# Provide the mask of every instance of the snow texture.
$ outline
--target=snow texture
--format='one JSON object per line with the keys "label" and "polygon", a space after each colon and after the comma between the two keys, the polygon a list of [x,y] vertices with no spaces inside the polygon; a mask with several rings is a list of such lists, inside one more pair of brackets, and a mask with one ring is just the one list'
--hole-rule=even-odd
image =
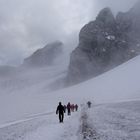
{"label": "snow texture", "polygon": [[17,122],[0,128],[0,139],[3,140],[41,140],[45,139],[50,140],[66,140],[64,139],[71,140],[139,140],[140,136],[140,101],[136,100],[138,101],[133,101],[121,102],[106,104],[97,104],[99,105],[92,104],[92,106],[90,109],[85,106],[87,105],[82,105],[81,109],[77,112],[75,112],[70,116],[65,115],[64,123],[60,124],[56,115],[55,112],[53,112],[49,114],[41,114],[36,117],[33,117],[29,120],[25,120],[22,122]]}

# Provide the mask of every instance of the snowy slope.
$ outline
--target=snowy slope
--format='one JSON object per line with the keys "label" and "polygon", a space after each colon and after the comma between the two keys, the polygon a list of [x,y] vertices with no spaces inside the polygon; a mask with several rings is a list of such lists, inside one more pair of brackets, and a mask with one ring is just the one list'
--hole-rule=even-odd
{"label": "snowy slope", "polygon": [[128,102],[122,102],[111,104],[107,104],[96,106],[87,112],[88,116],[88,120],[89,124],[97,133],[97,137],[101,140],[139,140],[140,138],[140,101],[130,101]]}
{"label": "snowy slope", "polygon": [[[25,93],[25,91],[29,94],[34,92],[34,90],[35,88],[35,91],[39,91],[44,88],[47,93],[49,90],[48,85],[60,78],[64,77],[66,73],[67,67],[67,63],[62,61],[61,59],[63,59],[63,55],[61,58],[58,58],[54,65],[50,66],[38,67],[39,68],[31,67],[23,67],[25,66],[15,67],[15,69],[11,71],[13,72],[5,72],[5,74],[3,74],[6,69],[6,67],[3,71],[1,70],[2,68],[0,67],[0,90],[1,90],[0,94],[10,94],[21,93],[19,94]],[[26,90],[27,88],[27,91]]]}
{"label": "snowy slope", "polygon": [[[58,57],[54,64],[55,65],[50,66],[37,68],[31,67],[26,67],[22,66],[18,67],[13,70],[12,69],[12,73],[2,69],[6,68],[1,66],[2,70],[1,72],[0,70],[0,111],[1,115],[0,116],[0,124],[3,123],[20,119],[22,119],[29,115],[35,114],[39,112],[46,112],[46,105],[48,93],[52,90],[52,87],[49,87],[57,80],[63,78],[66,74],[67,67],[68,63],[66,62],[69,60],[62,61],[63,59],[67,57],[68,54],[61,55],[63,56]],[[41,96],[39,95],[44,94],[45,94],[45,98]],[[4,70],[5,74],[4,76],[3,72]]]}
{"label": "snowy slope", "polygon": [[140,85],[139,87],[140,79],[139,73],[140,71],[140,56],[137,57],[121,65],[114,69],[88,81],[82,83],[67,89],[62,90],[55,93],[54,94],[61,96],[60,98],[59,98],[61,101],[61,97],[65,97],[64,98],[64,102],[65,100],[76,101],[82,101],[93,100],[96,102],[112,102],[114,101],[134,99],[140,98]]}
{"label": "snowy slope", "polygon": [[131,101],[127,102],[123,102],[106,104],[98,105],[92,105],[92,108],[88,109],[84,106],[77,112],[72,113],[72,116],[67,116],[65,113],[65,116],[64,123],[60,124],[58,121],[58,117],[54,113],[43,115],[41,115],[35,118],[33,117],[32,119],[17,123],[4,127],[0,128],[0,139],[3,140],[10,140],[8,139],[17,140],[45,140],[43,139],[52,140],[95,140],[93,139],[100,140],[139,140],[140,136],[140,132],[139,134],[140,128],[140,101]]}
{"label": "snowy slope", "polygon": [[[122,65],[102,75],[88,81],[75,86],[54,92],[48,93],[50,92],[46,92],[46,90],[44,87],[46,81],[41,78],[37,78],[38,82],[34,82],[37,83],[30,86],[30,85],[25,88],[21,89],[17,91],[13,90],[12,94],[2,94],[0,98],[0,108],[1,112],[0,119],[0,123],[2,124],[6,122],[22,119],[33,114],[50,112],[55,109],[56,106],[59,101],[63,101],[61,102],[66,103],[69,101],[75,103],[80,103],[84,102],[88,100],[93,100],[96,102],[106,102],[122,100],[140,98],[140,85],[139,87],[140,79],[139,75],[140,67],[140,56],[137,57]],[[26,76],[23,77],[27,78]],[[32,80],[35,81],[35,79]],[[20,85],[20,80],[19,83]]]}
{"label": "snowy slope", "polygon": [[[13,139],[14,140],[40,140],[44,139],[51,140],[64,140],[62,139],[75,140],[82,139],[82,137],[89,137],[104,140],[121,140],[123,139],[132,140],[134,139],[139,140],[140,136],[139,134],[140,108],[140,101],[131,101],[133,99],[140,98],[139,92],[140,90],[140,85],[139,87],[140,79],[139,75],[140,67],[140,55],[130,61],[106,73],[88,81],[72,87],[57,91],[53,92],[46,92],[46,90],[42,85],[46,83],[44,75],[44,68],[36,71],[32,71],[30,76],[30,71],[25,72],[23,78],[32,79],[31,84],[27,82],[22,90],[22,88],[13,89],[11,93],[4,94],[0,94],[0,139],[3,140]],[[81,107],[88,99],[96,103],[111,102],[119,102],[115,104],[111,103],[94,106],[94,103],[92,109],[88,111],[85,109],[74,114],[70,117],[65,117],[64,124],[59,125],[55,112],[56,107],[59,101],[61,101],[65,104],[69,101],[72,103],[78,103]],[[120,102],[120,100],[131,100],[130,102]],[[15,83],[20,85],[20,81]],[[42,73],[42,77],[40,77],[40,73]],[[34,76],[38,74],[37,78]],[[16,76],[18,77],[18,73]]]}

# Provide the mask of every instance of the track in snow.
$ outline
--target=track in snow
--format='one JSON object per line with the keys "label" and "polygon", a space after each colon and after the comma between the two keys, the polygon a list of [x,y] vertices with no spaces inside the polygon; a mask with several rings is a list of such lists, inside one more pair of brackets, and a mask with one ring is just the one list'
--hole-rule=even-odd
{"label": "track in snow", "polygon": [[85,108],[84,107],[81,113],[81,124],[80,128],[81,138],[79,139],[84,140],[99,140],[99,135],[96,131],[96,129],[92,126],[90,121],[88,120],[88,116],[87,112]]}

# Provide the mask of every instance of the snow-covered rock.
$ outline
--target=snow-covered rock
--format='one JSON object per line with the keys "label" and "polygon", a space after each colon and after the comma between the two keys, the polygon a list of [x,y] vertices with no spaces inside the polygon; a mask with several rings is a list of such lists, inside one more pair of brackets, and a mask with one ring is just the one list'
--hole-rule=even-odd
{"label": "snow-covered rock", "polygon": [[118,65],[130,59],[139,54],[140,54],[140,48],[136,45],[140,43],[139,37],[140,39],[140,15],[139,17],[140,10],[140,6],[139,2],[129,11],[125,13],[119,12],[115,19],[115,17],[114,16],[109,8],[106,8],[101,11],[98,15],[95,21],[92,21],[85,25],[81,30],[79,36],[79,44],[77,48],[72,52],[70,60],[69,68],[67,76],[67,80],[68,84],[74,84],[86,80],[90,78],[98,75],[113,68]]}

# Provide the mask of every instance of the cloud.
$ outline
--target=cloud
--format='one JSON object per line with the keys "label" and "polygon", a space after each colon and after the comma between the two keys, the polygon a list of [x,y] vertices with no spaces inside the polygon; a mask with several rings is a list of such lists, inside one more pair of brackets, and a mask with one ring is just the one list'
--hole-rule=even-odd
{"label": "cloud", "polygon": [[[7,64],[16,65],[21,63],[24,58],[32,53],[36,49],[45,45],[49,42],[56,40],[61,40],[66,42],[67,38],[76,39],[70,41],[75,41],[78,37],[78,33],[81,27],[89,21],[94,19],[99,11],[101,9],[106,6],[111,6],[116,13],[119,10],[124,11],[129,9],[133,4],[136,0],[120,0],[116,1],[110,0],[61,0],[32,0],[26,0],[22,1],[16,0],[8,1],[10,0],[0,0],[0,64]],[[76,37],[70,37],[71,35]]]}
{"label": "cloud", "polygon": [[129,10],[131,7],[132,9],[132,6],[139,0],[115,0],[117,1],[113,0],[95,0],[96,2],[96,7],[97,5],[98,9],[102,9],[104,7],[111,7],[113,11],[115,14],[120,11],[125,12]]}

